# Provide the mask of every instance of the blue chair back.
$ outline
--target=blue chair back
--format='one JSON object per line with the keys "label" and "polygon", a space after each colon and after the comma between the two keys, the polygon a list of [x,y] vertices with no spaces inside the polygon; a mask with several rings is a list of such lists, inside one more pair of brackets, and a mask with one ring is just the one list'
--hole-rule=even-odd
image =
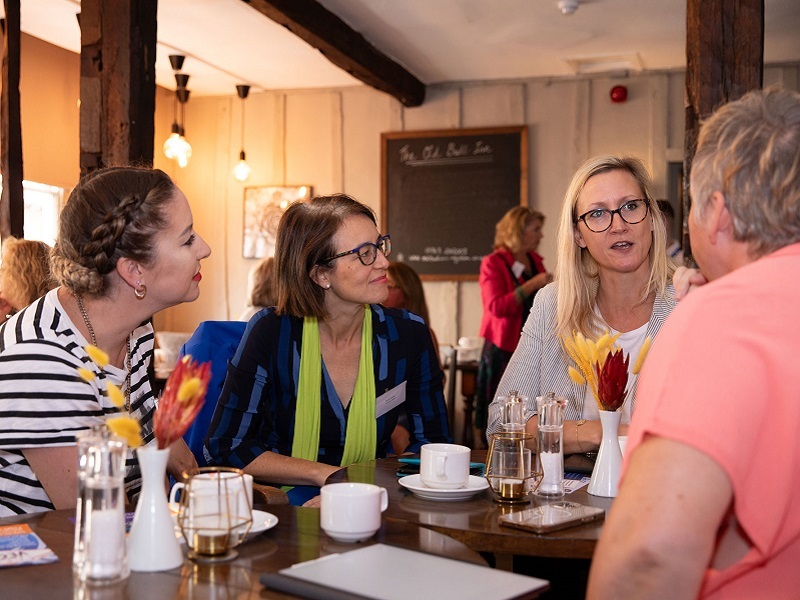
{"label": "blue chair back", "polygon": [[211,361],[211,376],[205,402],[195,421],[186,432],[184,439],[201,467],[207,465],[203,450],[203,441],[206,435],[224,384],[228,363],[234,355],[248,323],[241,321],[206,321],[201,323],[188,341],[181,347],[180,356],[191,355],[194,360],[200,362]]}

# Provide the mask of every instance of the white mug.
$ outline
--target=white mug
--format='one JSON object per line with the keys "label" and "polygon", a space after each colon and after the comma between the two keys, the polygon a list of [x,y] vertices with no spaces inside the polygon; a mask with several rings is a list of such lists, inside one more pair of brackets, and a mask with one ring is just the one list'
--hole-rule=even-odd
{"label": "white mug", "polygon": [[459,445],[443,443],[426,444],[421,447],[420,474],[422,483],[428,487],[442,489],[455,489],[467,487],[469,479],[469,467],[471,452],[470,448]]}
{"label": "white mug", "polygon": [[386,489],[372,484],[344,482],[324,485],[321,489],[320,525],[327,535],[335,540],[343,542],[358,542],[368,539],[376,533],[381,525],[381,514],[388,506],[388,495]]}
{"label": "white mug", "polygon": [[[238,478],[240,475],[234,472],[210,473],[201,473],[193,475],[191,487],[196,490],[207,488],[213,490],[217,490],[219,483],[218,478]],[[252,517],[253,487],[253,476],[242,472],[241,477],[244,484],[244,493],[237,495],[239,507],[238,508],[238,515],[243,517],[248,516]],[[183,490],[187,486],[182,482],[178,482],[173,485],[169,495],[169,502],[172,503],[179,501],[178,494],[179,490]]]}

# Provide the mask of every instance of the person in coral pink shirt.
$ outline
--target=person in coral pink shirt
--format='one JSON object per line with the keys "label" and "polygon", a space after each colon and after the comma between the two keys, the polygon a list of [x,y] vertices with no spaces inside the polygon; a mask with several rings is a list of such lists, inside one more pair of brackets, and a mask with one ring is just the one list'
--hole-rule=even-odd
{"label": "person in coral pink shirt", "polygon": [[800,395],[796,378],[800,341],[800,181],[800,93],[775,90],[753,92],[719,109],[702,127],[691,173],[692,206],[688,222],[693,256],[700,268],[700,274],[682,271],[676,279],[676,296],[693,287],[663,326],[641,373],[635,414],[629,432],[621,487],[595,552],[589,582],[588,598],[793,598],[800,590],[800,415]]}

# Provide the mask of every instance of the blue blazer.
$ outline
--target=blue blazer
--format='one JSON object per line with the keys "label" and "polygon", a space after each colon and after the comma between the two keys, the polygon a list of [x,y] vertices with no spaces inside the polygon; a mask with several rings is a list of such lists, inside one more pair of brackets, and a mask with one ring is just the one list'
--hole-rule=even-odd
{"label": "blue blazer", "polygon": [[[264,452],[271,451],[290,456],[292,447],[303,324],[303,319],[275,314],[272,309],[264,309],[251,319],[233,359],[228,366],[228,373],[210,428],[205,447],[209,463],[243,468]],[[377,417],[377,457],[384,457],[390,447],[390,438],[401,410],[407,415],[411,438],[408,452],[417,452],[423,443],[451,441],[443,392],[443,375],[429,329],[421,318],[407,311],[372,305],[373,342],[372,346],[376,395],[381,395],[405,382],[405,402]],[[319,462],[338,465],[342,457],[348,414],[337,395],[323,363],[322,368]]]}

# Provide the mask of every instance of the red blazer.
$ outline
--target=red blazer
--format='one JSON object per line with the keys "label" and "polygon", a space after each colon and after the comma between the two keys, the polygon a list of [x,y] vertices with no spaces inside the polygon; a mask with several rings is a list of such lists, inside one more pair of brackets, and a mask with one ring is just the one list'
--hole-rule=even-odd
{"label": "red blazer", "polygon": [[[513,291],[525,281],[521,278],[514,278],[510,268],[515,261],[512,253],[505,249],[497,249],[481,261],[479,280],[483,309],[483,313],[479,335],[504,351],[513,352],[519,341],[523,324],[523,306],[518,304]],[[539,273],[546,272],[541,255],[531,252],[528,256]]]}

